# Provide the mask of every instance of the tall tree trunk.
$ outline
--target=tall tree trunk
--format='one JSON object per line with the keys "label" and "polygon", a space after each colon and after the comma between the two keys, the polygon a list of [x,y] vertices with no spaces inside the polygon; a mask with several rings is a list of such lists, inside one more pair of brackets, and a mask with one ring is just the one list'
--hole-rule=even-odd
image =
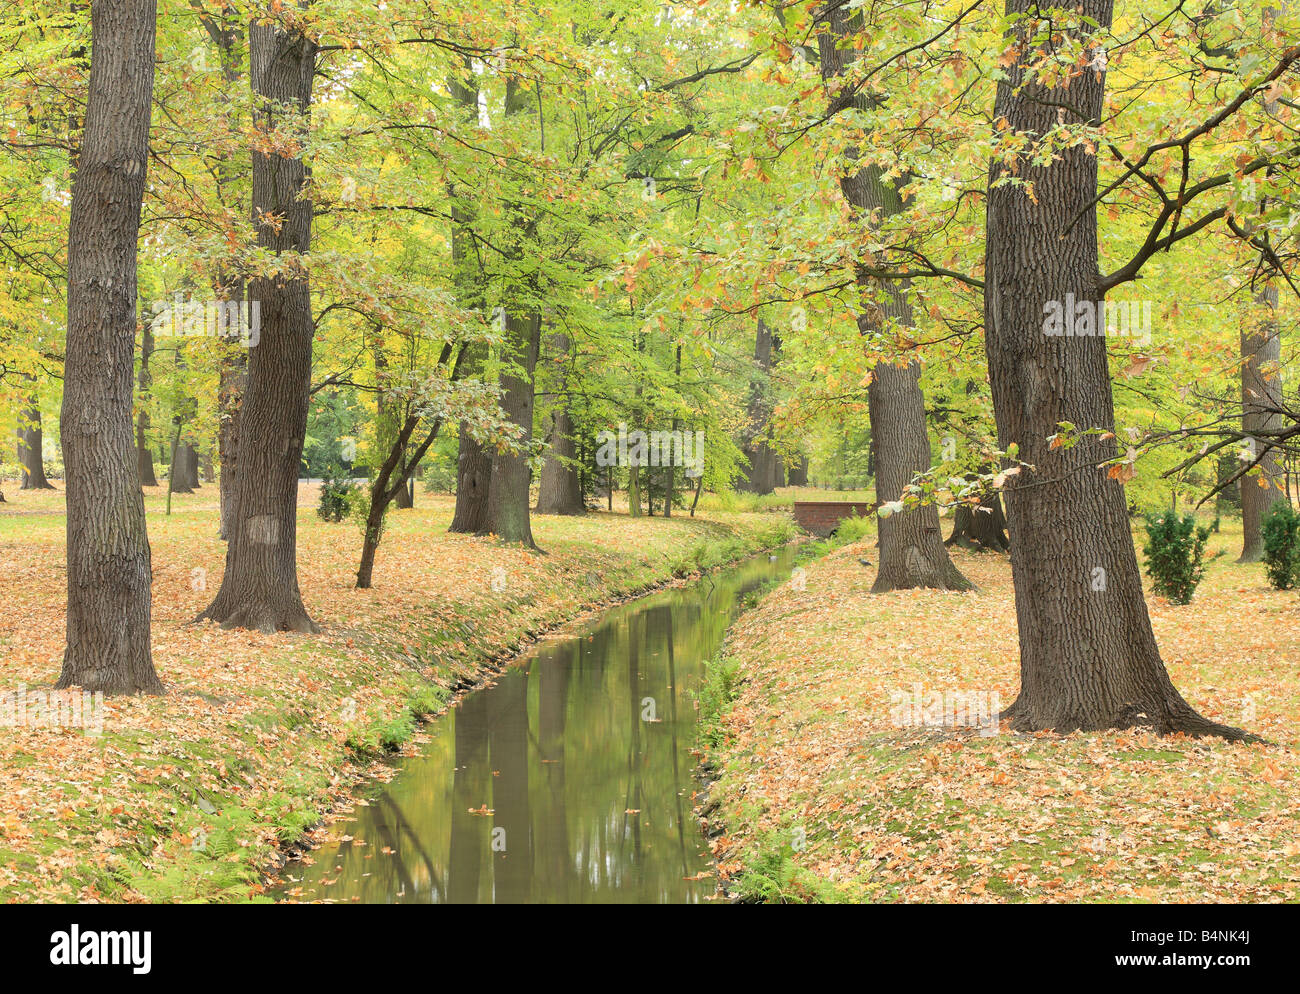
{"label": "tall tree trunk", "polygon": [[457,471],[456,503],[452,522],[448,530],[455,533],[476,534],[485,520],[490,486],[493,460],[489,451],[471,435],[463,423],[460,428]]}
{"label": "tall tree trunk", "polygon": [[[243,339],[243,325],[218,344],[219,351],[217,452],[219,467],[220,523],[219,538],[228,539],[235,498],[234,482],[237,470],[239,420],[242,401],[248,378],[248,354],[245,345],[253,345],[253,319],[250,307],[247,343]],[[200,18],[217,48],[223,79],[225,83],[224,106],[232,131],[238,127],[237,104],[232,98],[242,71],[242,51],[244,35],[234,4],[224,3],[215,15],[201,14]],[[215,281],[217,298],[230,306],[244,306],[246,286],[242,276],[223,265],[218,267]],[[239,165],[233,155],[224,155],[217,168],[217,187],[219,200],[228,207],[234,205],[236,196],[230,189],[239,177]],[[260,341],[260,326],[256,332]]]}
{"label": "tall tree trunk", "polygon": [[749,422],[745,439],[744,451],[749,463],[739,489],[756,494],[768,494],[781,484],[782,467],[780,457],[770,445],[772,405],[770,377],[779,343],[770,326],[760,317],[756,323],[754,367],[751,377],[748,410]]}
{"label": "tall tree trunk", "polygon": [[629,513],[632,517],[641,517],[643,512],[641,504],[641,488],[640,469],[639,465],[634,464],[629,467],[628,495]]}
{"label": "tall tree trunk", "polygon": [[[285,275],[250,280],[249,299],[260,303],[261,328],[258,345],[250,351],[247,386],[239,423],[239,468],[234,481],[234,506],[228,534],[227,562],[220,591],[202,615],[227,627],[318,632],[303,606],[296,570],[296,513],[298,482],[309,398],[313,320],[307,275],[288,258]],[[317,46],[298,31],[254,20],[249,27],[251,81],[255,104],[255,126],[266,133],[278,127],[306,131],[299,121],[280,122],[281,107],[288,105],[305,117],[309,109]],[[277,253],[307,253],[310,246],[312,203],[302,195],[306,172],[304,158],[265,154],[255,149],[252,156],[252,210],[259,246]]]}
{"label": "tall tree trunk", "polygon": [[183,420],[179,417],[174,420],[175,435],[171,453],[171,460],[169,468],[169,493],[192,493],[195,487],[196,481],[191,462],[192,445],[182,442],[180,437],[183,429]]}
{"label": "tall tree trunk", "polygon": [[[239,428],[242,404],[248,377],[248,352],[236,343],[226,343],[219,371],[218,394],[218,446],[220,509],[220,538],[228,540],[231,522],[234,518],[235,485],[239,459]],[[236,286],[234,300],[241,300],[243,296],[242,280]]]}
{"label": "tall tree trunk", "polygon": [[[476,534],[485,520],[492,465],[491,453],[470,434],[463,422],[459,427],[456,496],[453,520],[448,530],[453,533]],[[471,251],[473,214],[465,205],[466,190],[451,183],[448,188],[451,217],[451,256],[458,303],[465,308],[483,304],[469,264],[474,256]],[[448,76],[448,88],[459,107],[461,118],[466,123],[478,120],[478,90],[476,86],[464,86],[454,73]],[[469,360],[469,369],[477,373],[482,358],[475,349]],[[474,80],[472,68],[466,59],[467,80]]]}
{"label": "tall tree trunk", "polygon": [[1266,287],[1255,298],[1268,309],[1269,315],[1262,323],[1241,333],[1241,352],[1243,359],[1241,371],[1242,430],[1255,446],[1265,451],[1255,470],[1239,479],[1243,522],[1243,550],[1237,562],[1245,563],[1258,562],[1263,556],[1262,520],[1276,502],[1287,499],[1279,489],[1283,476],[1278,450],[1264,447],[1269,443],[1259,434],[1279,431],[1283,426],[1282,415],[1277,412],[1282,400],[1281,340],[1276,314],[1278,295],[1277,287]]}
{"label": "tall tree trunk", "polygon": [[552,417],[549,447],[539,478],[539,492],[536,512],[542,514],[577,515],[585,513],[580,474],[577,465],[577,445],[574,435],[574,425],[569,411],[567,369],[570,340],[564,332],[557,332],[550,336],[550,348],[559,361],[559,379]]}
{"label": "tall tree trunk", "polygon": [[[518,443],[526,449],[533,440],[535,370],[540,347],[541,315],[533,306],[521,310],[508,294],[503,303],[505,314],[505,343],[502,348],[503,362],[499,376],[502,410],[508,420],[519,428]],[[536,547],[531,531],[530,516],[530,489],[531,477],[528,451],[495,453],[484,518],[478,535],[493,535],[502,541]],[[519,242],[511,251],[517,262],[528,251],[536,234],[535,223],[513,205],[508,208],[518,229]],[[514,76],[506,83],[505,116],[511,117],[527,112],[531,103],[531,95]],[[526,288],[534,301],[539,297],[538,288],[535,284]]]}
{"label": "tall tree trunk", "polygon": [[[498,453],[494,456],[484,518],[478,530],[478,535],[493,535],[502,541],[536,547],[531,531],[530,516],[530,470],[527,450],[516,453]],[[533,438],[534,376],[540,342],[540,314],[507,315],[507,341],[509,363],[502,368],[500,379],[502,392],[501,407],[508,420],[520,429],[519,443],[526,448]]]}
{"label": "tall tree trunk", "polygon": [[[1017,184],[997,183],[1011,172],[1005,161],[993,161],[988,191],[985,308],[986,348],[1000,446],[1018,445],[1020,459],[1035,467],[1011,478],[1005,492],[1021,656],[1021,691],[1007,713],[1015,729],[1068,731],[1149,726],[1162,733],[1242,735],[1202,718],[1180,697],[1166,673],[1150,625],[1121,482],[1096,467],[1117,454],[1114,438],[1088,434],[1074,447],[1052,448],[1048,440],[1066,420],[1082,428],[1113,430],[1114,414],[1105,338],[1044,335],[1045,303],[1067,299],[1088,303],[1100,301],[1095,206],[1098,166],[1095,153],[1077,144],[1053,155],[1049,165],[1039,165],[1026,153],[1016,164]],[[1090,64],[1070,77],[1068,98],[1036,81],[1025,81],[1024,64],[1045,57],[1032,38],[1040,28],[1034,0],[1007,0],[1007,14],[1022,16],[1007,43],[1019,43],[1016,62],[998,85],[993,118],[999,129],[1034,144],[1062,123],[1098,125],[1103,104],[1105,71]],[[1079,28],[1056,23],[1047,46],[1057,46],[1073,66],[1078,60]],[[1111,23],[1113,0],[1082,0],[1077,10],[1106,29]]]}
{"label": "tall tree trunk", "polygon": [[184,472],[184,478],[190,492],[200,488],[199,455],[193,442],[188,442],[183,446]]}
{"label": "tall tree trunk", "polygon": [[575,465],[564,460],[575,460],[577,456],[577,446],[573,436],[574,426],[566,407],[561,407],[554,412],[551,434],[551,450],[544,463],[539,479],[539,495],[536,511],[541,514],[578,515],[585,513],[579,472]]}
{"label": "tall tree trunk", "polygon": [[57,688],[76,686],[109,694],[165,691],[154,669],[150,648],[151,560],[136,454],[132,412],[137,293],[137,242],[146,173],[155,56],[156,10],[154,0],[101,0],[92,6],[92,56],[84,130],[73,185],[68,247],[67,338],[61,433],[66,475],[67,539],[67,644]]}
{"label": "tall tree trunk", "polygon": [[[931,458],[919,364],[912,360],[902,365],[891,362],[877,362],[867,391],[871,432],[871,464],[875,474],[877,503],[898,501],[916,474],[930,470]],[[936,506],[923,504],[879,519],[879,566],[872,592],[917,588],[965,591],[973,586],[951,561],[943,542]],[[874,211],[886,218],[904,209],[897,185],[885,180],[879,167],[873,164],[843,176],[840,190],[855,212],[870,223]],[[860,17],[837,3],[825,14],[830,30],[819,35],[821,73],[835,99],[836,81],[857,57],[857,49],[837,47],[837,41],[850,35],[861,23]],[[912,309],[907,287],[895,281],[885,285],[885,301],[879,312],[892,323],[906,328],[912,324]],[[875,308],[864,308],[857,318],[863,336],[876,336],[884,325]],[[852,146],[843,153],[851,166],[856,164],[859,150]],[[865,292],[870,284],[870,277],[859,273],[859,284]]]}
{"label": "tall tree trunk", "polygon": [[136,416],[136,431],[138,472],[143,486],[157,487],[158,483],[148,439],[150,428],[150,419],[148,403],[152,379],[149,366],[154,349],[154,338],[150,321],[145,319],[142,323],[140,362],[137,384],[139,393],[138,397],[139,409]]}
{"label": "tall tree trunk", "polygon": [[[924,399],[919,385],[920,367],[915,361],[903,366],[885,362],[876,364],[868,391],[869,415],[872,427],[871,440],[876,471],[876,496],[878,502],[898,501],[915,474],[930,469],[930,448],[925,426]],[[872,592],[924,587],[948,590],[967,590],[972,586],[950,559],[944,546],[937,508],[930,504],[879,518],[879,566]],[[859,318],[860,326],[868,320],[865,314]],[[911,310],[906,301],[900,306]],[[887,311],[898,305],[887,305]]]}
{"label": "tall tree trunk", "polygon": [[33,385],[28,404],[21,413],[17,434],[18,442],[18,458],[22,468],[22,474],[20,490],[53,489],[46,477],[43,466],[43,434],[41,413],[36,389]]}

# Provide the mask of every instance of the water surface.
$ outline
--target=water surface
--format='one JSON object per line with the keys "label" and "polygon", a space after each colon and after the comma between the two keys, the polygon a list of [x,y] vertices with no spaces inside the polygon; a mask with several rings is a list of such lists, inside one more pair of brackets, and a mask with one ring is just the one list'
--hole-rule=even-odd
{"label": "water surface", "polygon": [[338,822],[325,846],[307,855],[314,862],[289,862],[273,898],[377,903],[696,902],[715,892],[707,846],[692,813],[697,782],[695,697],[706,660],[715,657],[745,594],[769,579],[789,577],[792,549],[771,560],[765,555],[682,588],[663,591],[609,610],[574,635],[543,642],[498,676],[493,685],[474,691],[424,729],[431,739],[418,757],[401,759],[397,777],[364,793],[352,819]]}

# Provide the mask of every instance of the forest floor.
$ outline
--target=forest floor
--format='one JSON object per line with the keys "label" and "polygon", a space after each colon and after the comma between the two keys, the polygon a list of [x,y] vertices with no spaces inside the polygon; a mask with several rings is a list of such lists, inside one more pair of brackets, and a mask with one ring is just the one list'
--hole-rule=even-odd
{"label": "forest floor", "polygon": [[443,709],[454,686],[478,680],[489,663],[512,655],[533,636],[563,625],[589,609],[786,541],[795,532],[787,515],[702,511],[699,517],[631,518],[625,513],[597,513],[578,518],[534,516],[533,530],[545,556],[446,531],[453,499],[418,494],[416,510],[391,512],[370,591],[354,589],[361,534],[355,523],[327,524],[315,515],[316,486],[300,488],[298,557],[300,586],[310,614],[324,629],[320,636],[229,631],[192,621],[219,589],[226,550],[217,537],[217,493],[211,484],[190,495],[177,495],[169,518],[162,488],[145,490],[153,568],[153,660],[169,692],[163,697],[114,698],[81,713],[79,727],[41,727],[60,669],[65,633],[65,521],[61,491],[29,493],[10,488],[0,510],[0,886],[0,901],[257,900],[267,868],[360,777],[390,775],[384,751],[413,748],[418,717]]}
{"label": "forest floor", "polygon": [[1300,599],[1268,588],[1262,565],[1236,565],[1242,526],[1226,521],[1207,554],[1219,553],[1188,607],[1147,596],[1155,631],[1174,684],[1203,715],[1262,734],[1271,744],[1248,745],[1130,732],[1020,735],[997,729],[903,727],[919,716],[900,705],[949,691],[948,704],[1009,706],[1018,688],[1017,628],[1009,566],[1004,555],[956,553],[956,562],[981,589],[972,595],[914,591],[872,596],[874,538],[838,549],[807,567],[800,586],[785,582],[732,626],[727,647],[737,699],[709,731],[722,743],[711,756],[719,778],[711,787],[715,853],[731,894],[743,899],[944,902],[1253,902],[1300,901],[1300,743],[1295,718],[1300,709]]}

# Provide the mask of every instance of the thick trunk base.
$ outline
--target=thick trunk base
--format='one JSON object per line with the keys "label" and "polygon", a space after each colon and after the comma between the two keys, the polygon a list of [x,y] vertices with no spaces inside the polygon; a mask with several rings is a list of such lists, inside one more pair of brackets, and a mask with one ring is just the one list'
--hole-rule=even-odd
{"label": "thick trunk base", "polygon": [[267,584],[262,590],[228,589],[225,583],[213,602],[195,621],[211,620],[225,629],[244,628],[268,633],[291,631],[312,634],[320,632],[320,627],[308,616],[297,587],[296,576],[291,574],[279,583]]}
{"label": "thick trunk base", "polygon": [[[898,501],[915,474],[930,469],[930,452],[925,420],[924,397],[919,385],[920,367],[914,362],[902,367],[892,363],[878,363],[867,391],[872,429],[871,441],[877,473],[877,499],[882,502]],[[937,507],[925,504],[878,519],[880,564],[872,592],[924,588],[953,591],[969,591],[975,587],[952,563],[943,542]]]}
{"label": "thick trunk base", "polygon": [[218,623],[223,629],[246,629],[269,633],[292,631],[307,634],[315,634],[321,631],[320,626],[311,619],[302,606],[289,604],[275,605],[260,603],[244,603],[223,611],[215,605],[195,620],[211,620]]}
{"label": "thick trunk base", "polygon": [[977,508],[966,505],[959,506],[955,512],[953,531],[944,544],[974,551],[1008,552],[1011,547],[1005,531],[1006,525],[1000,498],[995,494],[992,499],[986,499]]}
{"label": "thick trunk base", "polygon": [[1050,731],[1060,734],[1145,728],[1159,735],[1183,734],[1193,737],[1217,736],[1230,741],[1259,742],[1260,738],[1242,729],[1213,722],[1192,709],[1171,686],[1165,693],[1149,691],[1114,695],[1097,686],[1091,690],[1098,699],[1115,698],[1115,702],[1107,705],[1065,704],[1059,701],[1032,702],[1023,691],[1013,704],[1000,714],[1000,720],[1009,720],[1011,731],[1026,733]]}

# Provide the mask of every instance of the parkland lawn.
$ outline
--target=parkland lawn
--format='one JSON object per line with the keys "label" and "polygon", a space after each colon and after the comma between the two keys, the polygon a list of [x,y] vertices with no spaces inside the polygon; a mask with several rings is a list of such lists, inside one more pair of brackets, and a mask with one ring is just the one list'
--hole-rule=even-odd
{"label": "parkland lawn", "polygon": [[872,595],[874,540],[860,542],[807,565],[802,584],[780,585],[732,627],[727,645],[740,695],[712,733],[723,741],[712,757],[721,769],[710,795],[715,852],[731,895],[765,900],[952,901],[1278,902],[1300,900],[1300,593],[1270,590],[1261,565],[1235,565],[1241,541],[1240,522],[1211,537],[1209,555],[1221,551],[1188,607],[1147,596],[1155,631],[1175,687],[1205,716],[1260,733],[1272,744],[1231,745],[1217,739],[1160,738],[1138,731],[1067,735],[980,734],[976,731],[897,726],[896,693],[966,691],[1011,704],[1019,684],[1016,620],[1008,559],[1000,555],[956,553],[957,564],[981,589],[972,595],[914,591]]}

